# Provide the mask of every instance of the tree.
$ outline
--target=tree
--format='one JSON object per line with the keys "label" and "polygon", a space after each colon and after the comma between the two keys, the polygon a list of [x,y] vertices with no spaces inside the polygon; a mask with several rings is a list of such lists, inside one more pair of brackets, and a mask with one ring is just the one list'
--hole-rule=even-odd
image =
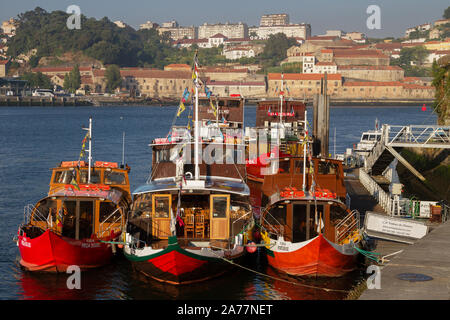
{"label": "tree", "polygon": [[63,87],[65,90],[73,93],[80,88],[81,84],[81,77],[78,65],[75,65],[71,71],[67,74],[65,75],[64,80]]}
{"label": "tree", "polygon": [[267,67],[279,65],[279,63],[287,57],[287,49],[296,44],[296,40],[293,38],[288,38],[285,34],[281,33],[270,35],[267,41],[261,56],[264,65]]}
{"label": "tree", "polygon": [[444,19],[450,19],[450,6],[446,9],[445,10],[443,16]]}
{"label": "tree", "polygon": [[116,65],[111,65],[109,66],[108,66],[105,72],[106,84],[106,88],[107,92],[111,92],[113,91],[120,86],[122,82],[122,78],[120,74],[120,70],[118,66]]}
{"label": "tree", "polygon": [[31,73],[26,73],[21,76],[21,79],[24,80],[28,81],[30,87],[35,88],[49,89],[53,88],[53,85],[49,78],[45,75],[40,72],[34,73],[29,72]]}

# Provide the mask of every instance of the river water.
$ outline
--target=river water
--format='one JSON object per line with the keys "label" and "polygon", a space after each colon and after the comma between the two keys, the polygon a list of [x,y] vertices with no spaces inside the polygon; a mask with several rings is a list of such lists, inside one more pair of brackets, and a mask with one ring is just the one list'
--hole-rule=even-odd
{"label": "river water", "polygon": [[[64,160],[77,160],[85,132],[81,130],[81,126],[87,126],[89,117],[93,117],[93,160],[122,162],[122,136],[125,131],[125,161],[131,168],[130,177],[132,191],[147,180],[151,167],[151,151],[148,145],[154,138],[166,136],[178,108],[174,107],[0,107],[0,244],[0,299],[215,299],[219,300],[238,299],[260,300],[271,299],[342,299],[346,295],[345,291],[350,289],[362,278],[363,270],[356,271],[342,279],[306,280],[282,275],[268,266],[263,254],[258,252],[249,256],[244,266],[258,272],[252,272],[239,268],[221,277],[207,282],[180,288],[147,281],[132,271],[130,264],[119,254],[110,265],[83,273],[80,290],[68,290],[66,284],[68,274],[33,274],[22,270],[18,265],[19,251],[12,239],[23,219],[23,206],[35,202],[47,194],[50,175],[50,169]],[[436,115],[429,109],[422,111],[420,106],[415,107],[332,107],[330,113],[330,153],[334,151],[334,133],[336,127],[336,153],[342,153],[359,141],[362,131],[373,129],[376,118],[380,122],[398,125],[415,124],[436,124]],[[245,126],[255,125],[255,106],[247,106],[245,113]],[[187,119],[187,111],[178,120],[180,124]],[[308,116],[311,124],[312,110],[308,107]],[[329,288],[337,290],[327,292],[319,288]]]}

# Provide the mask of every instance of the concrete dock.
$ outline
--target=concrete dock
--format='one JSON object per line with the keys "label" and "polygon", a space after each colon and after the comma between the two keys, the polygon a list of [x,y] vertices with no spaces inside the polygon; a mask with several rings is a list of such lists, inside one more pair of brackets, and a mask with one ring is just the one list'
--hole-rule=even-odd
{"label": "concrete dock", "polygon": [[[418,240],[415,244],[406,246],[403,252],[393,257],[387,265],[381,268],[381,289],[367,289],[360,297],[359,300],[446,300],[450,299],[450,249],[450,221],[436,227],[422,239]],[[398,276],[405,273],[419,274],[422,279],[424,275],[432,278],[432,280],[424,281],[414,281],[401,280]]]}
{"label": "concrete dock", "polygon": [[[368,289],[360,296],[359,300],[450,300],[450,249],[450,221],[443,224],[432,223],[425,221],[429,228],[429,233],[423,238],[412,244],[408,244],[385,240],[377,239],[372,250],[384,256],[404,250],[387,258],[388,262],[379,266],[381,271],[381,289]],[[368,192],[360,182],[358,178],[358,169],[346,170],[346,177],[345,181],[347,190],[351,198],[351,209],[357,209],[361,214],[361,225],[363,225],[365,212],[369,211],[386,214],[384,210]],[[424,281],[415,281],[401,280],[398,276],[405,273],[414,274],[420,280],[431,276],[432,280]]]}

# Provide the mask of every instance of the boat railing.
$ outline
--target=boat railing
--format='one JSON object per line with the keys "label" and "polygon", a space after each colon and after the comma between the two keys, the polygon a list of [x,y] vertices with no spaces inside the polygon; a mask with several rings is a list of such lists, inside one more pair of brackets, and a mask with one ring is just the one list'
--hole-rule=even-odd
{"label": "boat railing", "polygon": [[44,214],[42,214],[33,204],[29,204],[24,207],[24,218],[23,222],[24,224],[29,223],[31,223],[31,219],[33,215],[34,216],[34,220],[37,221],[41,222],[45,222],[46,224],[45,228],[40,227],[42,226],[37,225],[35,226],[44,230],[44,231],[50,227],[51,229],[53,226],[52,216],[50,213],[46,218]]}
{"label": "boat railing", "polygon": [[[232,229],[231,227],[232,233],[232,240],[235,236],[234,231],[235,222],[236,223],[239,221],[244,220],[244,218],[252,214],[252,211],[248,211],[247,213],[241,216],[237,219],[232,222]],[[244,229],[248,224],[245,224],[243,228]]]}
{"label": "boat railing", "polygon": [[[119,207],[115,210],[101,222],[100,222],[97,234],[98,237],[101,237],[104,233],[109,231],[119,223],[123,220],[124,215],[124,211],[125,211],[123,207]],[[112,221],[109,221],[110,218],[115,216],[114,215],[118,212],[121,214]]]}
{"label": "boat railing", "polygon": [[[265,228],[268,233],[274,234],[278,236],[282,236],[284,233],[284,226],[275,218],[271,215],[267,208],[264,208],[263,212],[261,212],[260,218],[262,221],[260,222],[265,222],[266,224],[270,226],[271,230],[270,230],[267,228]],[[276,226],[265,219],[265,213],[271,217],[278,225],[279,226]],[[263,223],[261,223],[261,226],[263,226]],[[276,232],[271,232],[274,231]]]}
{"label": "boat railing", "polygon": [[347,238],[355,231],[360,229],[360,215],[359,211],[355,209],[349,214],[341,221],[335,226],[335,241],[336,243],[340,243]]}

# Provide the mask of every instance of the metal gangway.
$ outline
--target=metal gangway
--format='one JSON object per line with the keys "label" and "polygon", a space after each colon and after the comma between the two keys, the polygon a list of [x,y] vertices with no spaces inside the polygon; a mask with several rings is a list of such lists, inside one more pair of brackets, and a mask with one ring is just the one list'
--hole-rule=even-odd
{"label": "metal gangway", "polygon": [[382,129],[382,134],[381,138],[375,145],[369,154],[365,157],[364,170],[372,175],[381,175],[394,158],[398,159],[402,164],[421,180],[424,182],[425,178],[398,153],[404,148],[423,148],[450,149],[450,126],[428,125],[412,125],[404,126],[383,124]]}

